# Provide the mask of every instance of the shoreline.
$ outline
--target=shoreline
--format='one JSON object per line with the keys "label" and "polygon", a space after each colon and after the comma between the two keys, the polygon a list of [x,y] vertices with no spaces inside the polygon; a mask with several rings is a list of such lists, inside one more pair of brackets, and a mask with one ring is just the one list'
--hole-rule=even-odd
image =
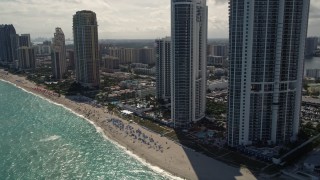
{"label": "shoreline", "polygon": [[[175,142],[172,141],[155,133],[149,131],[134,123],[130,123],[127,121],[108,112],[106,108],[97,108],[85,102],[78,102],[69,99],[75,96],[69,97],[62,96],[58,97],[35,90],[38,88],[45,89],[44,87],[38,86],[22,77],[8,73],[7,76],[1,68],[0,71],[0,79],[6,81],[27,92],[37,96],[66,109],[72,113],[86,120],[96,128],[97,132],[102,134],[105,139],[110,141],[118,147],[125,151],[129,155],[148,167],[155,172],[161,174],[170,179],[255,179],[257,178],[246,168],[237,168],[233,167],[191,150],[183,147]],[[124,127],[129,127],[133,129],[128,133],[129,130],[124,130],[123,128],[119,128],[105,119],[116,119]],[[138,139],[135,133],[137,130],[141,131],[144,136],[151,138],[154,142],[148,142],[148,144],[143,140]]]}
{"label": "shoreline", "polygon": [[109,141],[117,147],[124,151],[124,152],[138,161],[142,164],[146,166],[153,171],[158,174],[163,175],[167,178],[173,179],[176,180],[183,180],[183,178],[176,176],[165,170],[146,161],[146,160],[135,154],[124,146],[118,142],[109,137],[106,133],[104,129],[99,126],[93,121],[87,118],[83,115],[78,113],[62,104],[60,104],[56,102],[51,100],[51,99],[27,90],[23,88],[12,82],[3,79],[2,80],[0,75],[0,77],[0,81],[10,84],[18,88],[27,93],[31,94],[49,102],[53,104],[61,107],[65,109],[75,115],[85,120],[86,121],[96,129],[97,133],[101,134],[105,140]]}

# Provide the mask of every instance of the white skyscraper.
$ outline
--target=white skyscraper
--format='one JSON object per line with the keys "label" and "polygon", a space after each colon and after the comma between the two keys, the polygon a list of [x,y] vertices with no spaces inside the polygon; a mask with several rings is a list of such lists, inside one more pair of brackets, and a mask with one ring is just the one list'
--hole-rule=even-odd
{"label": "white skyscraper", "polygon": [[305,40],[307,32],[309,8],[310,0],[230,0],[229,19],[229,56],[230,61],[229,84],[228,144],[233,147],[241,145],[262,144],[281,144],[287,142],[296,140],[299,129],[300,119],[301,97],[303,71]]}
{"label": "white skyscraper", "polygon": [[158,39],[154,42],[156,42],[156,70],[157,90],[157,96],[158,100],[166,101],[170,100],[171,96],[171,65],[170,67],[171,61],[171,37],[167,37],[162,39]]}
{"label": "white skyscraper", "polygon": [[206,101],[206,69],[207,63],[206,59],[207,33],[207,18],[208,9],[206,5],[206,0],[171,0],[171,28],[172,44],[171,85],[171,106],[172,104],[171,112],[175,128],[189,128],[191,123],[200,120],[205,117]]}
{"label": "white skyscraper", "polygon": [[62,79],[64,74],[65,74],[67,69],[66,66],[66,55],[65,38],[64,34],[61,28],[56,28],[56,30],[54,34],[53,42],[52,43],[52,65],[53,75],[55,79]]}

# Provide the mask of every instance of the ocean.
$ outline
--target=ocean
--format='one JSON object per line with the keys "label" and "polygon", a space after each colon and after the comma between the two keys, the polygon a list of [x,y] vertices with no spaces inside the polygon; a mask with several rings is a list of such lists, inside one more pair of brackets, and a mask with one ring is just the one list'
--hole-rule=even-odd
{"label": "ocean", "polygon": [[115,143],[106,139],[99,129],[84,119],[61,106],[59,106],[32,94],[24,91],[10,84],[0,81],[0,180],[13,179],[107,179],[114,180],[118,179],[125,180],[162,180],[175,178],[160,169],[146,163],[128,152]]}

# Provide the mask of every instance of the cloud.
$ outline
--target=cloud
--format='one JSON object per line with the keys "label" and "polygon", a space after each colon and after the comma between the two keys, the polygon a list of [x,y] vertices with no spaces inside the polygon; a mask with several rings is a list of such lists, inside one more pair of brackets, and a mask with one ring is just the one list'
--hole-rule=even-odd
{"label": "cloud", "polygon": [[319,19],[320,17],[320,2],[316,1],[313,0],[310,6],[310,14],[309,18],[312,19]]}
{"label": "cloud", "polygon": [[[33,38],[40,37],[52,37],[56,27],[61,27],[67,38],[72,38],[72,18],[76,11],[83,10],[91,10],[96,13],[99,26],[99,38],[104,39],[127,38],[137,39],[140,38],[148,38],[153,39],[170,35],[170,29],[171,25],[170,20],[170,7],[171,0],[80,0],[56,0],[52,1],[44,0],[0,0],[0,11],[1,23],[12,24],[15,26],[17,33],[30,33]],[[208,21],[208,36],[211,38],[228,38],[228,0],[207,0],[209,12]],[[320,9],[320,4],[319,0],[311,0],[312,5],[310,9],[309,34],[316,35],[319,27]]]}
{"label": "cloud", "polygon": [[309,21],[308,36],[319,36],[320,18],[320,1],[318,0],[311,0],[310,8]]}

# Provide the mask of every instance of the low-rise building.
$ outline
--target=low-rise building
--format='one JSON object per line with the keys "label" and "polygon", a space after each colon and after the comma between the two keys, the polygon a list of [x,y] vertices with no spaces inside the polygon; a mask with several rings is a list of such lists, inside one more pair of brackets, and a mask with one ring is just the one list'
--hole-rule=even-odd
{"label": "low-rise building", "polygon": [[152,68],[133,68],[132,71],[134,74],[148,75],[153,76],[156,74],[156,68],[154,67]]}
{"label": "low-rise building", "polygon": [[139,84],[139,82],[135,80],[124,80],[126,81],[121,81],[119,84],[120,87],[126,89],[133,89],[138,88]]}
{"label": "low-rise building", "polygon": [[155,96],[156,94],[156,87],[152,86],[150,87],[145,87],[138,90],[136,92],[137,97],[142,98],[144,98],[149,95]]}
{"label": "low-rise building", "polygon": [[210,91],[220,90],[224,90],[228,88],[228,81],[224,80],[220,80],[216,81],[208,81],[208,89],[212,90]]}
{"label": "low-rise building", "polygon": [[135,90],[126,89],[124,90],[113,91],[112,94],[108,94],[108,100],[111,101],[115,101],[123,99],[126,99],[135,98],[136,92]]}

